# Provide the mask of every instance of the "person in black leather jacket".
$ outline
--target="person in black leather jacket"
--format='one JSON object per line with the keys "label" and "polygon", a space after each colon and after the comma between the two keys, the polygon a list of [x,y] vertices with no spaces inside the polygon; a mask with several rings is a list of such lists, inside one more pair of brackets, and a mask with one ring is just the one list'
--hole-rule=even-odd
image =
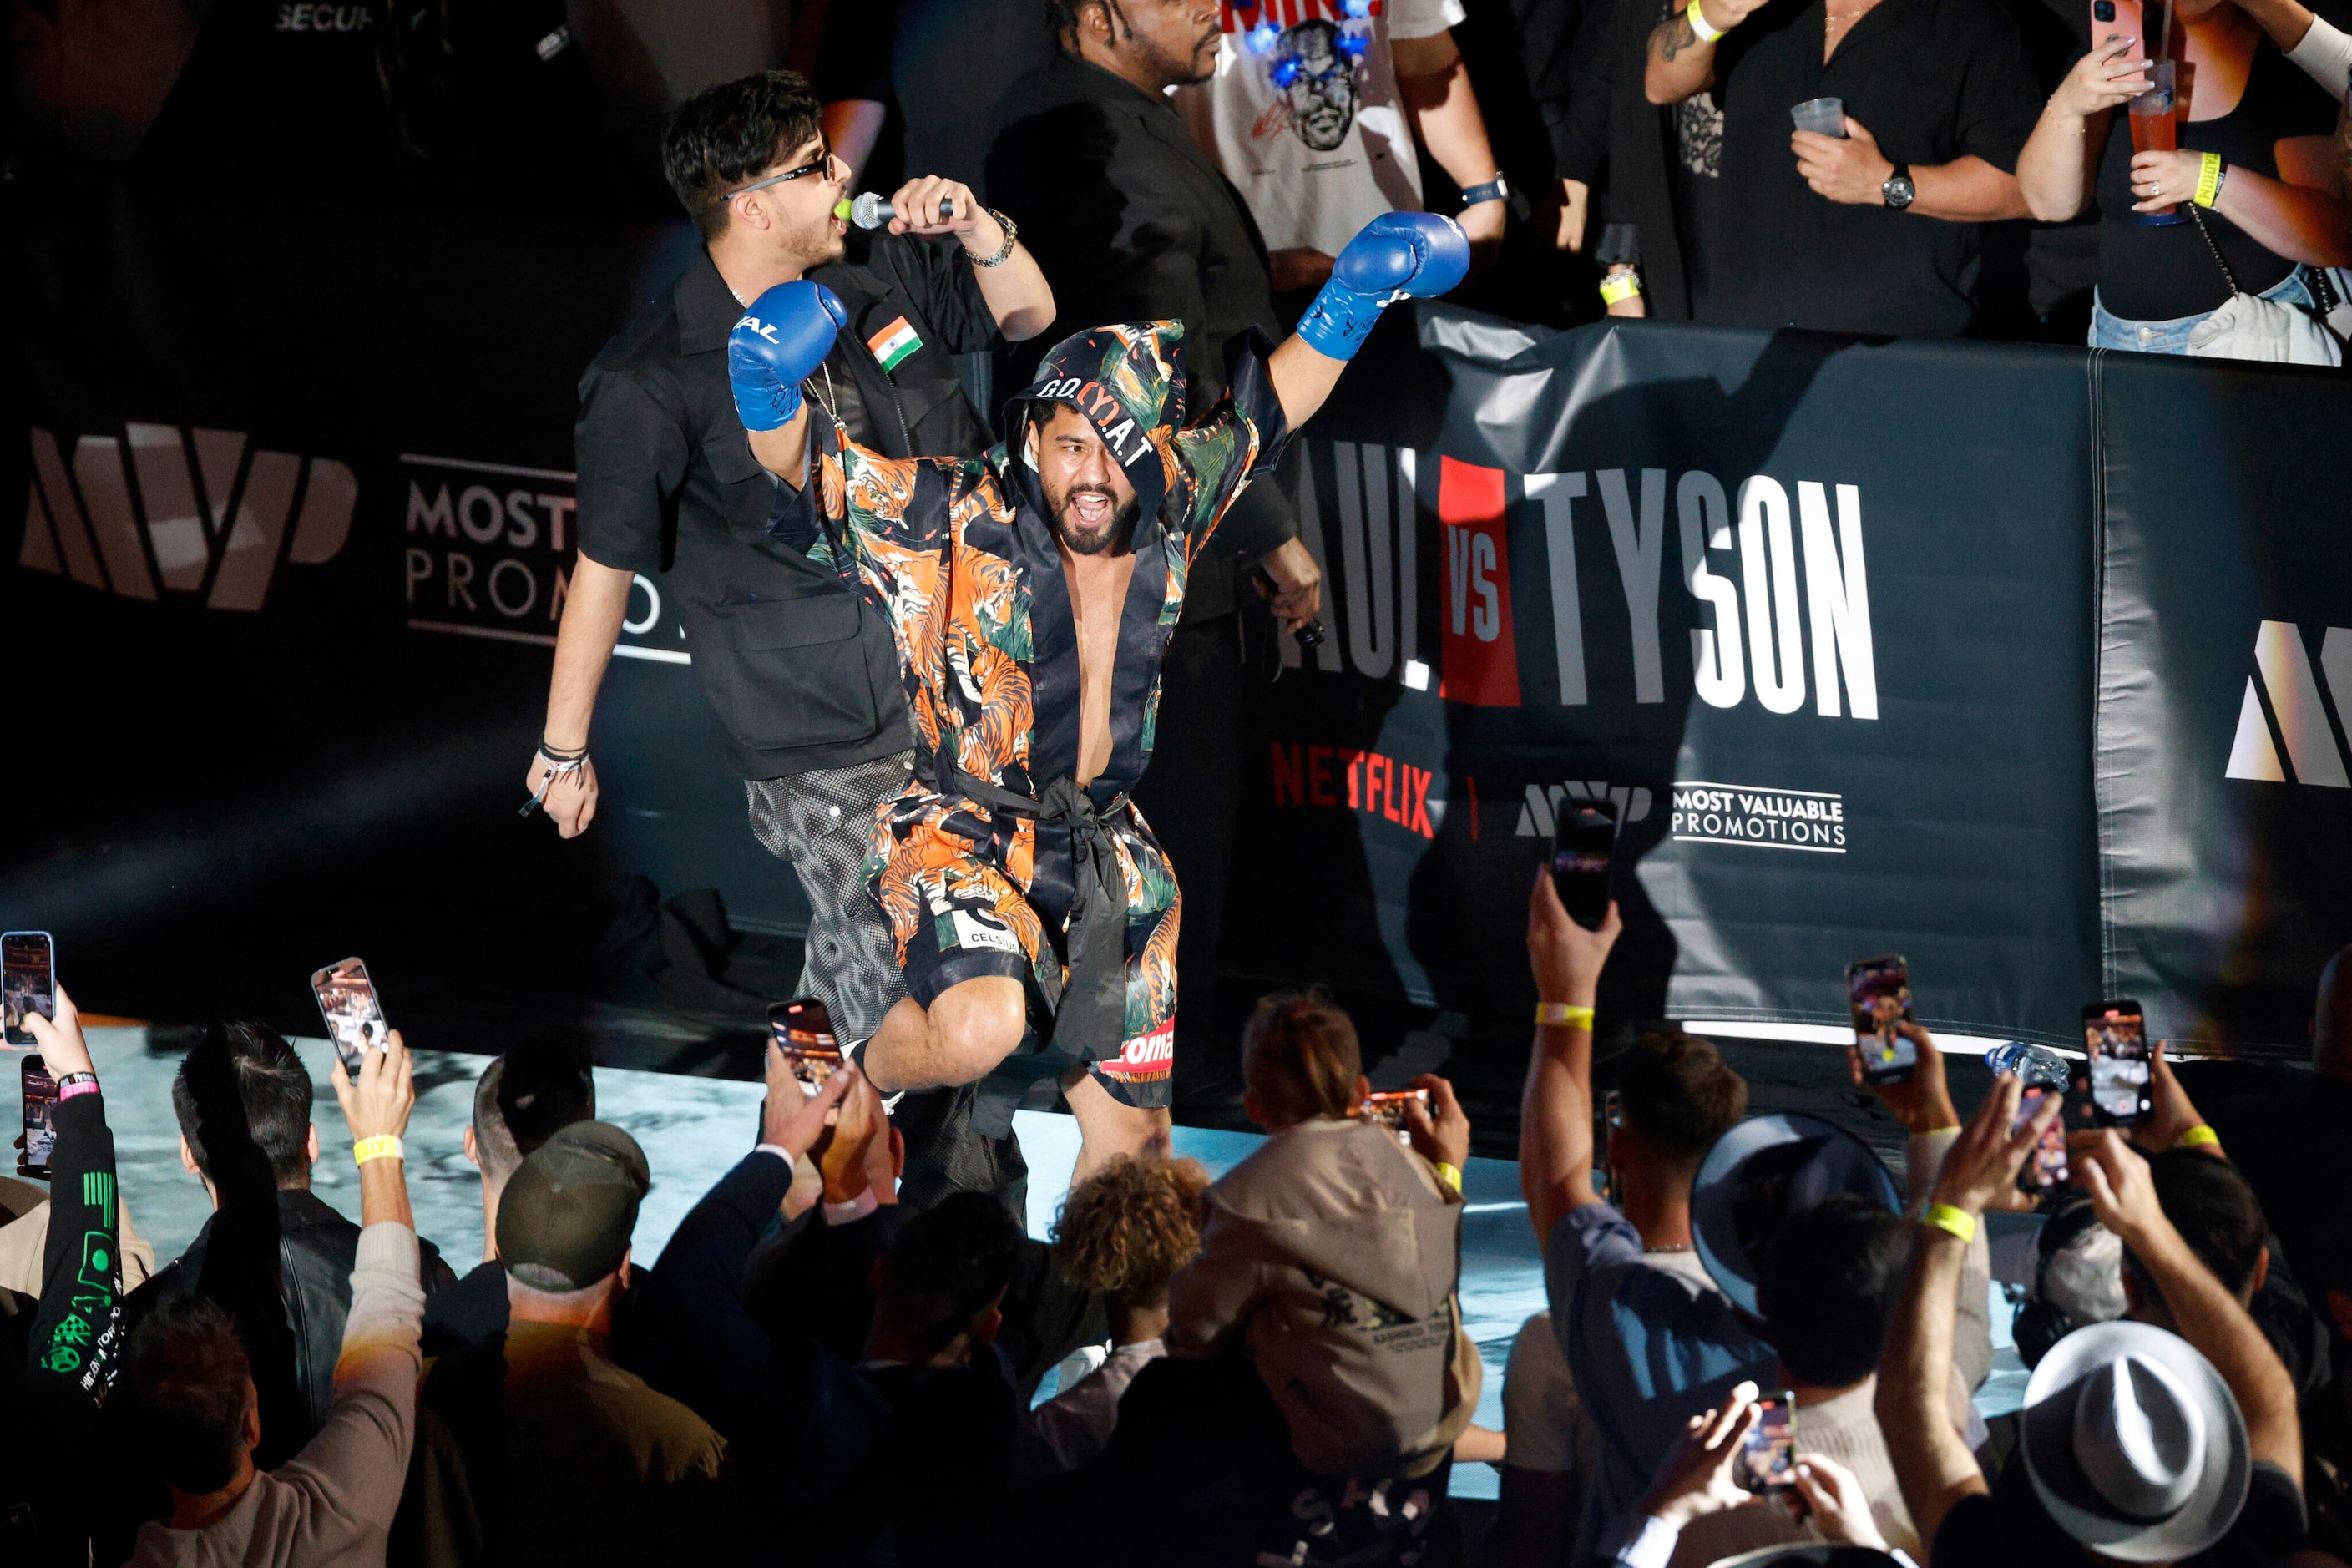
{"label": "person in black leather jacket", "polygon": [[[247,1346],[261,1405],[263,1441],[255,1462],[267,1470],[291,1458],[322,1426],[331,1403],[334,1368],[342,1344],[361,1227],[309,1190],[320,1143],[311,1119],[313,1087],[308,1071],[282,1037],[263,1024],[231,1022],[209,1026],[181,1064],[173,1089],[184,1167],[203,1182],[216,1209],[184,1254],[131,1295],[126,1308],[132,1325],[164,1300],[200,1293],[230,1310]],[[432,1244],[420,1240],[420,1281],[428,1296],[457,1279]]]}

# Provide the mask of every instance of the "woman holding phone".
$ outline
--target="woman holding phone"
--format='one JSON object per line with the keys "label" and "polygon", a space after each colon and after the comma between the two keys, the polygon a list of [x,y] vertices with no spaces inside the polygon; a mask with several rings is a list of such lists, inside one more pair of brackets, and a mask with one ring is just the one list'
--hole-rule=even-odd
{"label": "woman holding phone", "polygon": [[2019,161],[2017,174],[2031,212],[2044,222],[2071,220],[2095,199],[2102,215],[2099,269],[2089,342],[2093,347],[2179,354],[2188,352],[2191,333],[2239,290],[2305,310],[2315,302],[2305,269],[2352,264],[2352,219],[2332,144],[2337,106],[2267,40],[2256,18],[2231,0],[2172,0],[2173,47],[2164,52],[2178,77],[2174,121],[2146,139],[2159,145],[2137,153],[2117,110],[2155,85],[2145,38],[2126,21],[2094,23],[2094,43],[2051,97]]}

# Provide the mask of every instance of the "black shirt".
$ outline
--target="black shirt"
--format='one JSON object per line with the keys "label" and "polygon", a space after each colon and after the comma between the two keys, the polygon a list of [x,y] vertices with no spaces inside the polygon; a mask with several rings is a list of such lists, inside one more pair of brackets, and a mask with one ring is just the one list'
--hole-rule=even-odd
{"label": "black shirt", "polygon": [[[1932,1544],[1934,1568],[2090,1568],[2085,1550],[2052,1520],[2035,1494],[2021,1455],[2010,1462],[1991,1493],[1966,1497],[1949,1510]],[[2266,1568],[2302,1544],[2307,1525],[2301,1490],[2294,1479],[2274,1465],[2258,1461],[2252,1466],[2247,1497],[2238,1518],[2221,1540],[2206,1552],[2183,1561],[2182,1568]]]}
{"label": "black shirt", "polygon": [[1822,0],[1771,0],[1717,45],[1716,99],[1724,112],[1719,243],[1698,320],[1749,327],[1796,327],[1895,335],[1953,336],[1968,330],[1979,259],[1977,226],[1869,205],[1842,205],[1812,193],[1799,174],[1790,144],[1792,106],[1820,97],[1836,97],[1895,163],[1933,167],[1971,154],[2011,173],[2043,104],[2023,41],[1997,0],[1883,0],[1851,27],[1826,66],[1822,57],[1827,22]]}
{"label": "black shirt", "polygon": [[[2128,169],[2134,150],[2126,114],[2113,112],[2097,176],[2096,197],[2102,215],[2098,284],[2099,300],[2111,313],[2131,321],[2166,321],[2210,311],[2227,301],[2231,291],[2194,222],[2149,226],[2134,221]],[[2231,112],[2214,119],[2187,121],[2179,127],[2179,145],[2185,150],[2217,153],[2232,167],[2276,178],[2275,142],[2287,137],[2332,135],[2337,105],[2307,76],[2264,40],[2256,51],[2244,92]],[[2257,294],[2281,281],[2295,264],[2275,255],[2214,210],[2200,214],[2242,290]]]}
{"label": "black shirt", "polygon": [[[884,620],[835,574],[766,535],[772,481],[752,455],[727,381],[726,337],[742,310],[705,253],[607,344],[583,374],[575,438],[581,552],[596,563],[648,576],[667,573],[703,689],[719,721],[732,774],[765,778],[874,761],[911,745],[895,650]],[[840,296],[849,317],[821,372],[804,384],[811,397],[840,413],[861,442],[888,456],[976,456],[985,432],[955,379],[951,355],[995,346],[999,334],[959,245],[877,235],[863,257],[813,272]],[[922,345],[885,373],[869,342],[886,340],[902,319]]]}

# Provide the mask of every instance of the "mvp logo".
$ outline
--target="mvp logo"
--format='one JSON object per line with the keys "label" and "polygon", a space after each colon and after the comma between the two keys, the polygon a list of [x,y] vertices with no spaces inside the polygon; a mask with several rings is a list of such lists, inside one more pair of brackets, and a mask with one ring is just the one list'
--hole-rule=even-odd
{"label": "mvp logo", "polygon": [[1653,804],[1653,791],[1640,786],[1611,785],[1604,782],[1570,781],[1549,785],[1528,784],[1515,831],[1516,837],[1534,837],[1549,840],[1555,833],[1557,816],[1563,802],[1614,802],[1622,826],[1646,819]]}
{"label": "mvp logo", "polygon": [[333,560],[347,540],[358,488],[352,469],[336,460],[249,447],[242,432],[131,423],[123,436],[83,435],[77,443],[69,469],[51,432],[31,430],[33,481],[19,563],[127,598],[157,601],[161,593],[197,596],[210,608],[255,612],[261,607],[280,561],[311,566]]}
{"label": "mvp logo", "polygon": [[[2287,622],[2263,621],[2258,629],[2254,649],[2255,677],[2248,677],[2225,777],[2278,783],[2289,782],[2263,707],[2266,700],[2297,784],[2337,788],[2352,787],[2344,756],[2329,721],[2319,683],[2299,627]],[[2352,628],[2326,627],[2321,645],[2319,669],[2335,698],[2339,721],[2352,727],[2345,704],[2352,701]]]}

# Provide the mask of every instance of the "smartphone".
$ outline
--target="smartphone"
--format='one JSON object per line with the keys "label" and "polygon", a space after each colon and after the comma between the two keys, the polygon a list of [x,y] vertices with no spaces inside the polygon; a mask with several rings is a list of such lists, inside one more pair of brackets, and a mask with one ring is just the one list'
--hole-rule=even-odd
{"label": "smartphone", "polygon": [[1401,1141],[1408,1142],[1406,1108],[1409,1103],[1418,1101],[1426,1116],[1432,1114],[1430,1091],[1425,1089],[1412,1089],[1397,1091],[1374,1091],[1368,1094],[1356,1113],[1360,1119],[1379,1121],[1397,1133]]}
{"label": "smartphone", "polygon": [[2150,1048],[2145,1036],[2141,1005],[2134,999],[2119,998],[2085,1005],[2083,1016],[2089,1069],[2090,1103],[2095,1121],[2099,1125],[2121,1127],[2143,1125],[2152,1115]]}
{"label": "smartphone", "polygon": [[1550,865],[1554,888],[1569,916],[1586,930],[1598,930],[1604,922],[1612,895],[1611,869],[1618,826],[1615,804],[1606,800],[1573,803],[1562,800],[1558,813]]}
{"label": "smartphone", "polygon": [[31,1012],[52,1020],[55,1015],[54,942],[48,931],[19,931],[0,933],[0,996],[5,996],[5,1040],[11,1046],[33,1046],[38,1042],[24,1026],[25,1016]]}
{"label": "smartphone", "polygon": [[843,1065],[844,1058],[834,1031],[826,1005],[821,998],[808,996],[770,1005],[769,1016],[772,1037],[807,1094],[814,1097],[819,1086]]}
{"label": "smartphone", "polygon": [[[2036,1195],[2043,1194],[2068,1182],[2070,1173],[2063,1111],[2046,1128],[2019,1172],[2016,1184],[2021,1191]],[[2051,1091],[2031,1088],[2024,1091],[2012,1127],[2012,1135],[2024,1129],[2040,1110],[2043,1100]]]}
{"label": "smartphone", "polygon": [[383,1049],[388,1028],[378,996],[362,960],[352,956],[313,973],[310,979],[338,1057],[348,1075],[357,1079],[364,1048]]}
{"label": "smartphone", "polygon": [[1913,1022],[1906,959],[1892,954],[1848,964],[1846,973],[1850,1010],[1865,1081],[1873,1084],[1908,1079],[1916,1065],[1916,1047],[1895,1030],[1895,1024]]}
{"label": "smartphone", "polygon": [[1759,1417],[1746,1436],[1738,1479],[1748,1492],[1762,1494],[1787,1491],[1794,1488],[1793,1394],[1786,1390],[1759,1403]]}
{"label": "smartphone", "polygon": [[39,1055],[25,1057],[21,1068],[22,1089],[24,1148],[18,1170],[26,1175],[47,1177],[55,1139],[54,1112],[59,1088]]}
{"label": "smartphone", "polygon": [[[2091,0],[2090,45],[2095,53],[2110,37],[2127,37],[2145,44],[2146,34],[2140,0]],[[2149,58],[2143,46],[2138,58]]]}

